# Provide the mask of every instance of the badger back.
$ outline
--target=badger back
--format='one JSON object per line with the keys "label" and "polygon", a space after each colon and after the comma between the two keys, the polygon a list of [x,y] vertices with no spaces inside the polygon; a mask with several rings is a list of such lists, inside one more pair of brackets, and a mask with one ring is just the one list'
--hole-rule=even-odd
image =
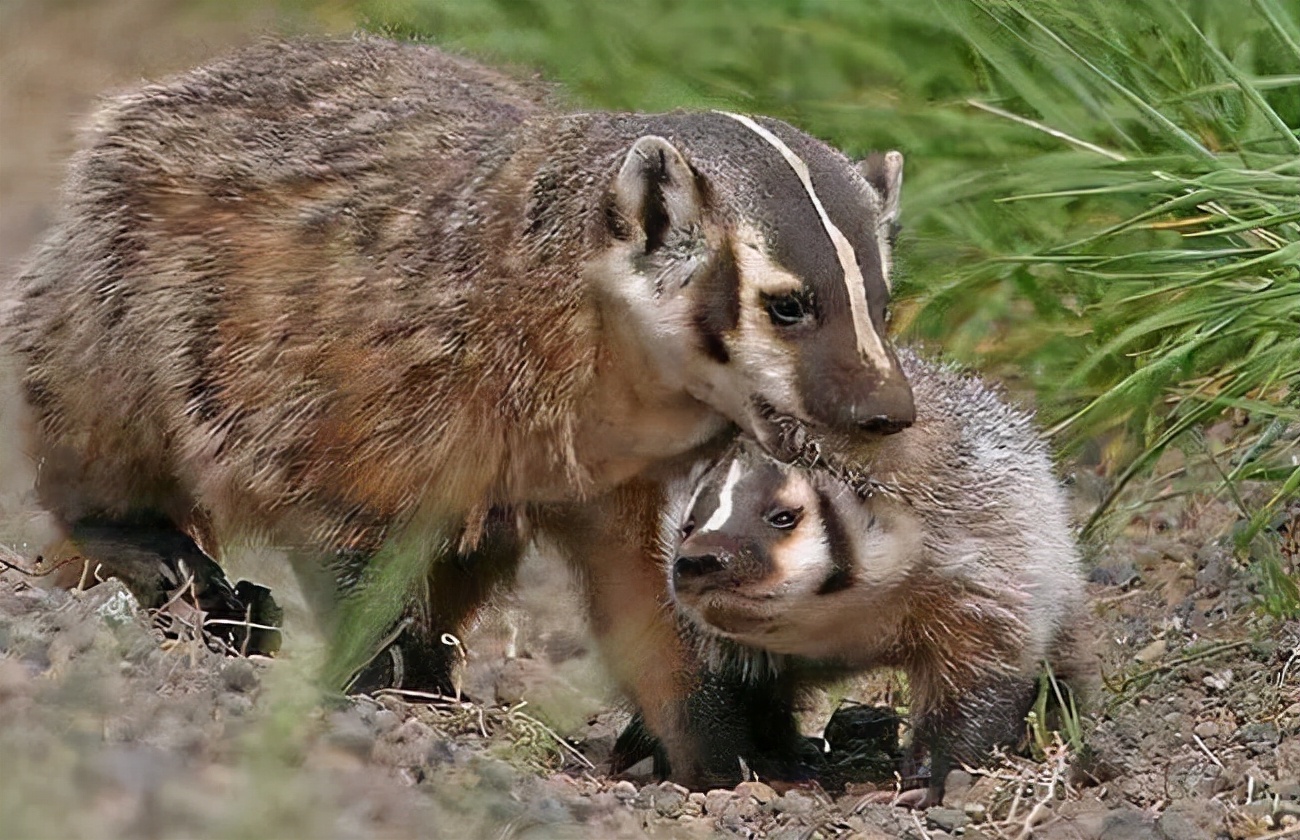
{"label": "badger back", "polygon": [[268,44],[107,102],[75,162],[62,215],[23,277],[13,342],[24,360],[27,399],[35,410],[47,486],[62,485],[66,519],[135,507],[208,507],[223,521],[270,522],[293,508],[336,541],[362,540],[418,509],[483,514],[491,504],[571,498],[607,489],[654,463],[693,448],[734,420],[775,449],[774,416],[859,432],[906,426],[914,412],[906,381],[883,336],[888,234],[896,214],[902,159],[887,155],[862,168],[782,123],[720,113],[652,115],[555,112],[543,92],[431,48],[364,38]]}

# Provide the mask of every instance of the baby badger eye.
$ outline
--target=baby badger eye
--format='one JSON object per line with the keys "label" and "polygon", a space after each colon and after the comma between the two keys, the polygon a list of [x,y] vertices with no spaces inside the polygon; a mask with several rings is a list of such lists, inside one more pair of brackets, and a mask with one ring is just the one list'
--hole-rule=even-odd
{"label": "baby badger eye", "polygon": [[687,538],[695,529],[695,521],[693,516],[690,516],[680,528],[680,534],[683,539]]}
{"label": "baby badger eye", "polygon": [[777,296],[764,296],[765,307],[773,324],[780,327],[794,326],[809,318],[813,313],[810,296],[804,292],[800,291]]}
{"label": "baby badger eye", "polygon": [[796,509],[779,509],[767,515],[765,519],[768,524],[772,527],[781,530],[791,530],[799,521],[802,514],[802,508]]}

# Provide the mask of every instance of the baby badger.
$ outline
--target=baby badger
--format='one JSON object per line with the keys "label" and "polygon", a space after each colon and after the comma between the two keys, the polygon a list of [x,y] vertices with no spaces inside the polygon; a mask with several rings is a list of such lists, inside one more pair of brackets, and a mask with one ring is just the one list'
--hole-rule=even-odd
{"label": "baby badger", "polygon": [[[714,673],[702,681],[694,715],[707,727],[728,716],[720,701],[751,716],[750,730],[730,733],[742,745],[791,750],[797,733],[793,719],[794,694],[820,678],[878,667],[903,668],[909,679],[914,750],[929,747],[932,780],[924,801],[936,801],[952,762],[980,762],[994,746],[1016,744],[1022,737],[1044,659],[1059,677],[1087,681],[1088,667],[1077,635],[1084,612],[1083,584],[1063,491],[1055,480],[1048,451],[1026,413],[1010,406],[978,380],[903,351],[899,357],[917,400],[916,424],[905,432],[863,447],[850,468],[839,473],[782,464],[743,438],[702,477],[687,505],[669,580],[676,607]],[[725,697],[728,673],[739,696]]]}
{"label": "baby badger", "polygon": [[[781,421],[859,435],[898,430],[914,418],[910,389],[884,336],[891,236],[897,214],[902,161],[895,152],[860,163],[776,120],[718,112],[651,114],[560,111],[543,90],[430,47],[358,38],[261,44],[205,67],[110,98],[94,118],[51,231],[16,285],[18,304],[4,341],[21,365],[40,500],[83,554],[129,579],[146,600],[202,571],[232,534],[268,535],[317,557],[344,557],[361,578],[381,545],[427,546],[428,572],[418,610],[426,641],[460,628],[497,581],[508,578],[528,538],[520,523],[553,504],[547,523],[564,533],[596,503],[620,513],[610,491],[673,463],[738,426],[765,446],[779,449]],[[672,647],[656,556],[636,548],[616,554],[569,540],[575,561],[586,564],[598,634]],[[677,653],[649,657],[637,674],[671,670]],[[232,595],[213,582],[209,600],[242,617]],[[421,679],[447,686],[436,662]],[[395,622],[402,597],[388,597]]]}

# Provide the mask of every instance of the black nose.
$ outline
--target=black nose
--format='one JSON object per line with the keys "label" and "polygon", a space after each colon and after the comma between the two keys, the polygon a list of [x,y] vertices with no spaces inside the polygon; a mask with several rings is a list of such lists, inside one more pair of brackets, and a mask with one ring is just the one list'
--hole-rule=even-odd
{"label": "black nose", "polygon": [[884,415],[880,415],[858,422],[858,428],[870,434],[882,435],[891,435],[902,431],[912,425],[912,420],[903,420]]}
{"label": "black nose", "polygon": [[680,556],[675,560],[673,570],[675,580],[680,581],[697,579],[721,571],[724,567],[724,563],[718,555],[707,554],[693,557]]}

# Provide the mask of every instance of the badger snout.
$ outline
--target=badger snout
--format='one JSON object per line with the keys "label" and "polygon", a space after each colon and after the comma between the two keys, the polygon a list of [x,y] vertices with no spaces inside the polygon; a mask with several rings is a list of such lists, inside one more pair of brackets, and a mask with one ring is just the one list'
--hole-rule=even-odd
{"label": "badger snout", "polygon": [[736,554],[723,546],[714,545],[680,550],[672,565],[672,580],[675,591],[680,595],[697,595],[710,590],[734,585],[732,570],[737,567]]}
{"label": "badger snout", "polygon": [[884,415],[879,415],[867,419],[858,421],[858,429],[869,434],[882,436],[895,434],[902,431],[912,425],[912,421]]}
{"label": "badger snout", "polygon": [[732,589],[762,578],[764,574],[764,565],[755,546],[726,534],[716,533],[687,537],[682,543],[672,564],[672,581],[674,589],[679,596],[692,596],[719,589]]}
{"label": "badger snout", "polygon": [[730,561],[716,554],[708,554],[693,557],[681,556],[677,557],[674,563],[673,570],[674,582],[679,586],[688,581],[699,580],[722,571]]}
{"label": "badger snout", "polygon": [[893,434],[913,425],[916,415],[915,402],[910,386],[891,350],[885,354],[890,364],[886,367],[864,367],[854,361],[838,363],[825,361],[801,373],[801,388],[808,411],[814,423],[833,429],[858,431],[878,435]]}

